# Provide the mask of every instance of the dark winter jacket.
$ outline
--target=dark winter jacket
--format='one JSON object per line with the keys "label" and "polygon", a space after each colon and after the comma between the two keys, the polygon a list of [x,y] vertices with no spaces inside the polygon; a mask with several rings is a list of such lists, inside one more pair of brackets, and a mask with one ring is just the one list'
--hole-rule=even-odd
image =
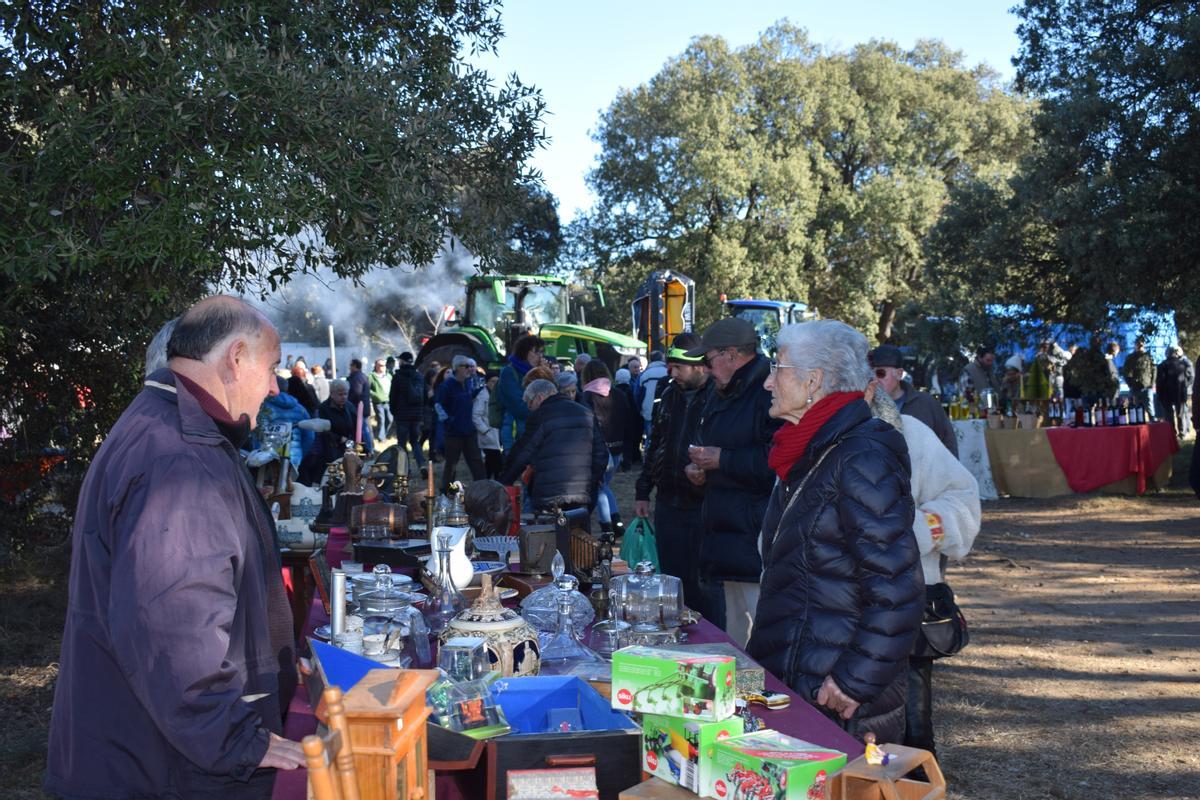
{"label": "dark winter jacket", "polygon": [[479,380],[469,379],[465,384],[453,377],[448,377],[438,388],[436,394],[436,403],[448,417],[443,422],[445,435],[453,437],[476,437],[476,432],[472,415],[474,398],[483,387]]}
{"label": "dark winter jacket", "polygon": [[528,465],[534,467],[534,476],[530,499],[536,509],[594,504],[597,490],[607,467],[609,455],[601,430],[591,410],[563,395],[557,394],[549,397],[528,417],[525,431],[515,443],[500,479],[505,486],[514,483]]}
{"label": "dark winter jacket", "polygon": [[636,499],[649,501],[652,490],[657,489],[659,501],[673,506],[694,508],[702,505],[705,488],[694,486],[683,472],[690,461],[688,448],[694,438],[709,389],[708,384],[698,389],[686,390],[674,381],[670,381],[657,402],[646,450],[645,463],[636,483]]}
{"label": "dark winter jacket", "polygon": [[914,417],[927,425],[956,458],[958,454],[957,439],[953,425],[940,403],[930,394],[917,390],[909,382],[902,382],[903,392],[900,398],[894,401],[900,413]]}
{"label": "dark winter jacket", "polygon": [[[923,611],[924,583],[913,526],[914,512],[907,447],[903,435],[884,422],[873,419],[866,402],[854,401],[837,412],[816,434],[783,483],[776,485],[763,527],[764,570],[753,633],[746,651],[811,703],[828,674],[847,695],[863,704],[856,717],[862,730],[875,730],[883,741],[898,741],[904,730],[904,683],[907,659]],[[801,493],[793,499],[793,494],[807,477]]]}
{"label": "dark winter jacket", "polygon": [[67,615],[48,746],[46,789],[51,794],[78,797],[128,798],[257,797],[270,790],[274,770],[255,770],[268,746],[268,731],[282,732],[281,716],[296,683],[290,612],[284,593],[273,522],[234,446],[169,368],[156,371],[105,439],[84,480],[75,519]]}
{"label": "dark winter jacket", "polygon": [[413,364],[403,364],[394,372],[389,395],[389,406],[394,420],[398,422],[419,422],[423,420],[425,401],[425,387],[424,380]]}
{"label": "dark winter jacket", "polygon": [[622,393],[625,399],[627,411],[625,423],[623,456],[627,464],[635,462],[641,457],[640,446],[644,428],[639,408],[635,398],[635,389],[630,383],[616,384],[613,391]]}
{"label": "dark winter jacket", "polygon": [[707,395],[694,444],[721,447],[719,469],[707,472],[702,513],[704,532],[700,553],[701,570],[715,579],[757,582],[762,570],[756,542],[776,475],[766,463],[772,438],[780,423],[768,416],[772,396],[762,385],[769,373],[769,361],[760,354],[737,371],[722,392],[713,383]]}
{"label": "dark winter jacket", "polygon": [[628,405],[625,395],[614,386],[606,397],[593,392],[583,392],[583,404],[592,410],[599,425],[604,439],[610,453],[617,455],[623,453],[627,429],[627,418],[635,412]]}
{"label": "dark winter jacket", "polygon": [[1156,383],[1156,391],[1160,402],[1171,405],[1182,405],[1188,401],[1188,385],[1186,365],[1182,359],[1172,354],[1157,366]]}
{"label": "dark winter jacket", "polygon": [[316,413],[319,403],[314,389],[298,376],[292,374],[287,381],[287,393],[296,399],[308,413],[310,417]]}
{"label": "dark winter jacket", "polygon": [[369,386],[369,379],[366,373],[360,370],[352,370],[349,374],[347,379],[348,387],[347,404],[356,414],[359,401],[363,402],[364,418],[370,415],[372,407]]}

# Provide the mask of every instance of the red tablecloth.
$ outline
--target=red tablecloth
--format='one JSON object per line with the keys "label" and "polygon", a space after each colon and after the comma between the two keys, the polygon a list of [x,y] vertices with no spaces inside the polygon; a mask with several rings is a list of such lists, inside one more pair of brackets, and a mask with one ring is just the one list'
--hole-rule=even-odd
{"label": "red tablecloth", "polygon": [[[841,750],[852,760],[863,753],[863,745],[845,732],[810,704],[801,700],[779,680],[768,672],[765,679],[767,690],[785,693],[792,697],[792,704],[786,709],[771,711],[759,706],[752,706],[752,712],[763,719],[767,727],[819,745]],[[316,731],[317,722],[310,706],[305,686],[302,682],[290,705],[284,728],[286,738],[297,740]],[[306,770],[299,769],[277,773],[272,800],[303,800],[306,796]],[[437,772],[436,795],[440,800],[457,800],[465,797],[462,773]],[[703,618],[698,624],[689,628],[689,643],[732,642],[726,634]],[[329,620],[318,598],[313,603],[304,630],[306,635]]]}
{"label": "red tablecloth", "polygon": [[1138,494],[1145,493],[1147,477],[1153,476],[1161,464],[1180,449],[1171,425],[1165,421],[1146,425],[1081,428],[1059,427],[1045,429],[1055,459],[1063,471],[1072,490],[1084,494],[1132,475],[1136,476]]}

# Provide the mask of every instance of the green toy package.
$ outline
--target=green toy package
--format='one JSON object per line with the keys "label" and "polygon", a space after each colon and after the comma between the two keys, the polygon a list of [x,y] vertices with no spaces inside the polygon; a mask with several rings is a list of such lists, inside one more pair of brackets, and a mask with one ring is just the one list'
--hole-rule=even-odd
{"label": "green toy package", "polygon": [[712,785],[711,766],[716,742],[743,733],[743,719],[737,716],[718,722],[701,722],[672,717],[647,714],[642,717],[643,741],[643,770],[666,781],[677,784],[699,795]]}
{"label": "green toy package", "polygon": [[772,730],[765,730],[721,740],[715,743],[710,775],[712,781],[705,795],[720,800],[739,800],[744,797],[759,800],[825,800],[827,780],[845,765],[847,760],[844,753],[815,745]]}
{"label": "green toy package", "polygon": [[677,651],[633,645],[614,652],[612,658],[612,705],[614,709],[708,721],[720,721],[733,715],[735,710],[734,684],[736,663],[734,658],[727,656],[684,656]]}

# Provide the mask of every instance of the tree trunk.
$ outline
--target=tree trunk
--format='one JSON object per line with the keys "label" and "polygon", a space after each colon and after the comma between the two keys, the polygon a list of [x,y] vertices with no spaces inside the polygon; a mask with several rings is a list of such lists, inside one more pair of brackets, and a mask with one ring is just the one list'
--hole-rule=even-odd
{"label": "tree trunk", "polygon": [[876,336],[878,343],[882,344],[888,341],[891,336],[896,314],[896,308],[894,302],[886,299],[881,306],[877,332]]}

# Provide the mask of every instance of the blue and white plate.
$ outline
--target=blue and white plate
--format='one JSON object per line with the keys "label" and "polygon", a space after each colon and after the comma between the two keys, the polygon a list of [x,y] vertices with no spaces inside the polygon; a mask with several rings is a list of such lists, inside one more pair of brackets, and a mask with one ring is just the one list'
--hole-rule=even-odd
{"label": "blue and white plate", "polygon": [[506,569],[507,564],[500,561],[472,561],[475,572],[471,584],[476,585],[480,583],[483,574],[488,574],[494,576]]}

